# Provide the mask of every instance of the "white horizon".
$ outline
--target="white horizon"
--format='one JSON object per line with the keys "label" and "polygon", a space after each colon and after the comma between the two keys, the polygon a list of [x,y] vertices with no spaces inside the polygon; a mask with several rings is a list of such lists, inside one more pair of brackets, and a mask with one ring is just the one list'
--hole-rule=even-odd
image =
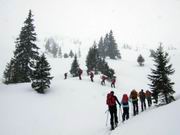
{"label": "white horizon", "polygon": [[0,0],[0,27],[1,31],[0,36],[0,53],[2,64],[9,62],[9,59],[13,56],[13,52],[15,47],[14,43],[19,34],[24,22],[27,17],[29,9],[31,9],[34,16],[34,24],[36,28],[35,30],[37,34],[38,42],[38,46],[43,47],[44,39],[50,37],[56,37],[60,39],[67,38],[80,40],[83,48],[87,48],[93,44],[94,40],[98,41],[99,39],[111,30],[113,30],[114,35],[119,47],[126,43],[132,46],[136,46],[155,47],[159,45],[159,42],[162,42],[164,46],[173,46],[179,49],[180,41],[179,34],[180,36],[180,0],[125,0],[68,0],[29,0]]}

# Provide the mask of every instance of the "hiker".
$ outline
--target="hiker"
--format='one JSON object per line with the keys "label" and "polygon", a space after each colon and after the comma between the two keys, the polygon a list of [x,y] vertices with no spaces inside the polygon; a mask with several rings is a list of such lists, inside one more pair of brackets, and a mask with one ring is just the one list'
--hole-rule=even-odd
{"label": "hiker", "polygon": [[152,93],[148,90],[146,90],[146,98],[148,103],[148,107],[150,107],[152,104]]}
{"label": "hiker", "polygon": [[105,85],[105,80],[108,78],[104,75],[101,76],[102,82],[101,80],[101,85]]}
{"label": "hiker", "polygon": [[133,89],[130,94],[130,98],[132,102],[133,106],[133,112],[134,116],[138,114],[139,113],[138,104],[138,94],[136,90],[134,89]]}
{"label": "hiker", "polygon": [[67,79],[67,73],[64,73],[64,79]]}
{"label": "hiker", "polygon": [[78,75],[80,80],[82,80],[81,76],[83,71],[82,70],[80,67],[78,70]]}
{"label": "hiker", "polygon": [[115,89],[115,85],[116,79],[114,76],[111,82],[111,87],[113,88],[114,87]]}
{"label": "hiker", "polygon": [[92,71],[89,73],[91,81],[93,82],[94,80],[93,81],[94,76],[94,73]]}
{"label": "hiker", "polygon": [[120,107],[121,105],[117,98],[114,94],[114,91],[111,91],[111,92],[107,94],[106,104],[108,105],[109,113],[110,111],[110,115],[111,119],[110,117],[111,130],[114,130],[115,126],[116,128],[118,124],[118,119],[117,112],[116,101],[119,105]]}
{"label": "hiker", "polygon": [[143,90],[142,88],[140,92],[139,91],[139,96],[141,104],[141,109],[143,112],[145,108],[146,111],[146,101],[145,103],[146,96],[144,91]]}
{"label": "hiker", "polygon": [[128,95],[127,94],[123,94],[123,96],[121,102],[123,110],[123,116],[122,114],[123,123],[124,121],[129,119],[129,102]]}

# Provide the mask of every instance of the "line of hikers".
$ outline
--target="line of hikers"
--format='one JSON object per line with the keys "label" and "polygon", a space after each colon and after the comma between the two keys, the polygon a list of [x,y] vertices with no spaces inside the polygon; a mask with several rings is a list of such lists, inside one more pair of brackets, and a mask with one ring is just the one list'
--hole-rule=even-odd
{"label": "line of hikers", "polygon": [[[82,81],[82,76],[83,70],[80,68],[79,67],[77,73],[80,81],[81,79]],[[67,78],[68,73],[66,71],[64,74],[64,79],[68,79]]]}
{"label": "line of hikers", "polygon": [[[102,75],[101,78],[101,85],[105,85],[105,81],[108,80],[108,77],[104,75]],[[90,71],[86,73],[90,76],[91,83],[92,82],[94,82],[94,75],[93,71]],[[82,75],[83,71],[80,67],[78,70],[78,74],[79,80],[82,80]],[[111,87],[114,88],[115,88],[116,78],[114,75],[113,78],[111,80]],[[64,79],[67,79],[67,73],[68,75],[67,71],[65,74],[64,72]]]}
{"label": "line of hikers", "polygon": [[[152,93],[148,90],[147,89],[145,93],[142,88],[139,93],[134,89],[130,92],[129,98],[127,94],[123,94],[121,101],[120,103],[118,99],[114,94],[114,91],[111,91],[111,92],[107,94],[106,104],[108,105],[108,109],[110,113],[110,120],[111,130],[113,130],[118,125],[118,121],[117,110],[116,103],[118,103],[120,109],[121,109],[121,105],[123,109],[122,119],[122,122],[129,119],[129,102],[131,102],[133,106],[133,114],[134,116],[138,114],[139,113],[138,100],[139,98],[141,105],[141,111],[147,110],[146,109],[146,101],[147,99],[148,107],[151,107],[152,103]],[[120,111],[122,110],[118,110]]]}

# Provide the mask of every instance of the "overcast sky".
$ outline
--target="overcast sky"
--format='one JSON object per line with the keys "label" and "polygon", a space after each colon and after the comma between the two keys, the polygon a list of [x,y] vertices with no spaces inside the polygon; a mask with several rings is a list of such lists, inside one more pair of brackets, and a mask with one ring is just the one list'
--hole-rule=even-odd
{"label": "overcast sky", "polygon": [[180,0],[0,0],[0,47],[0,51],[4,50],[0,55],[1,56],[9,54],[11,56],[12,51],[14,48],[14,43],[15,39],[19,34],[24,21],[27,16],[29,8],[31,9],[34,15],[35,22],[34,23],[36,27],[36,32],[40,41],[43,41],[45,37],[54,36],[75,38],[83,41],[88,40],[92,42],[100,38],[100,36],[103,36],[112,29],[117,42],[119,43],[127,43],[131,45],[139,45],[144,44],[149,46],[153,46],[158,45],[159,42],[162,42],[167,45],[173,45],[177,47],[180,43]]}

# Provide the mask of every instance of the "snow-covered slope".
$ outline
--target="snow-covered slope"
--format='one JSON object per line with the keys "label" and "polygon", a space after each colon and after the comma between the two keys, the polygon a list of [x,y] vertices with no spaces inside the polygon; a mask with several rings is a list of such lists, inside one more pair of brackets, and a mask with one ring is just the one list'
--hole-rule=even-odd
{"label": "snow-covered slope", "polygon": [[[0,134],[3,135],[74,135],[99,135],[110,134],[109,130],[110,126],[108,120],[108,124],[106,127],[107,112],[106,114],[107,107],[105,103],[106,95],[110,90],[114,90],[116,95],[120,100],[124,92],[128,94],[134,87],[138,90],[142,88],[147,90],[149,82],[146,75],[150,73],[150,68],[153,68],[153,63],[149,55],[149,51],[144,49],[139,51],[129,50],[123,50],[121,51],[123,59],[118,61],[108,60],[109,65],[115,69],[117,78],[117,86],[115,89],[110,87],[110,83],[106,82],[106,86],[100,86],[100,75],[95,76],[94,82],[90,82],[89,78],[84,70],[83,76],[81,81],[76,78],[71,78],[69,74],[67,81],[64,78],[63,73],[69,71],[73,59],[49,59],[52,69],[52,74],[54,78],[52,82],[51,88],[47,90],[47,94],[43,95],[37,94],[31,87],[30,83],[8,85],[0,84]],[[172,103],[172,104],[157,108],[153,107],[149,108],[144,112],[140,113],[141,114],[133,118],[131,107],[130,110],[130,119],[123,124],[121,122],[118,128],[110,133],[113,135],[118,135],[123,134],[130,135],[134,134],[145,135],[158,135],[162,134],[169,135],[179,135],[179,131],[178,127],[180,119],[179,117],[180,109],[180,100]],[[177,61],[180,57],[180,52],[177,50],[170,52],[171,60],[176,71],[172,78],[172,80],[176,83],[174,87],[176,91],[175,97],[180,97],[180,91],[179,93],[180,86],[178,83],[180,80],[179,73],[180,75],[180,65]],[[145,67],[139,67],[136,61],[137,57],[141,53],[145,58]],[[83,69],[86,69],[85,64],[85,58],[79,59],[80,65]]]}

